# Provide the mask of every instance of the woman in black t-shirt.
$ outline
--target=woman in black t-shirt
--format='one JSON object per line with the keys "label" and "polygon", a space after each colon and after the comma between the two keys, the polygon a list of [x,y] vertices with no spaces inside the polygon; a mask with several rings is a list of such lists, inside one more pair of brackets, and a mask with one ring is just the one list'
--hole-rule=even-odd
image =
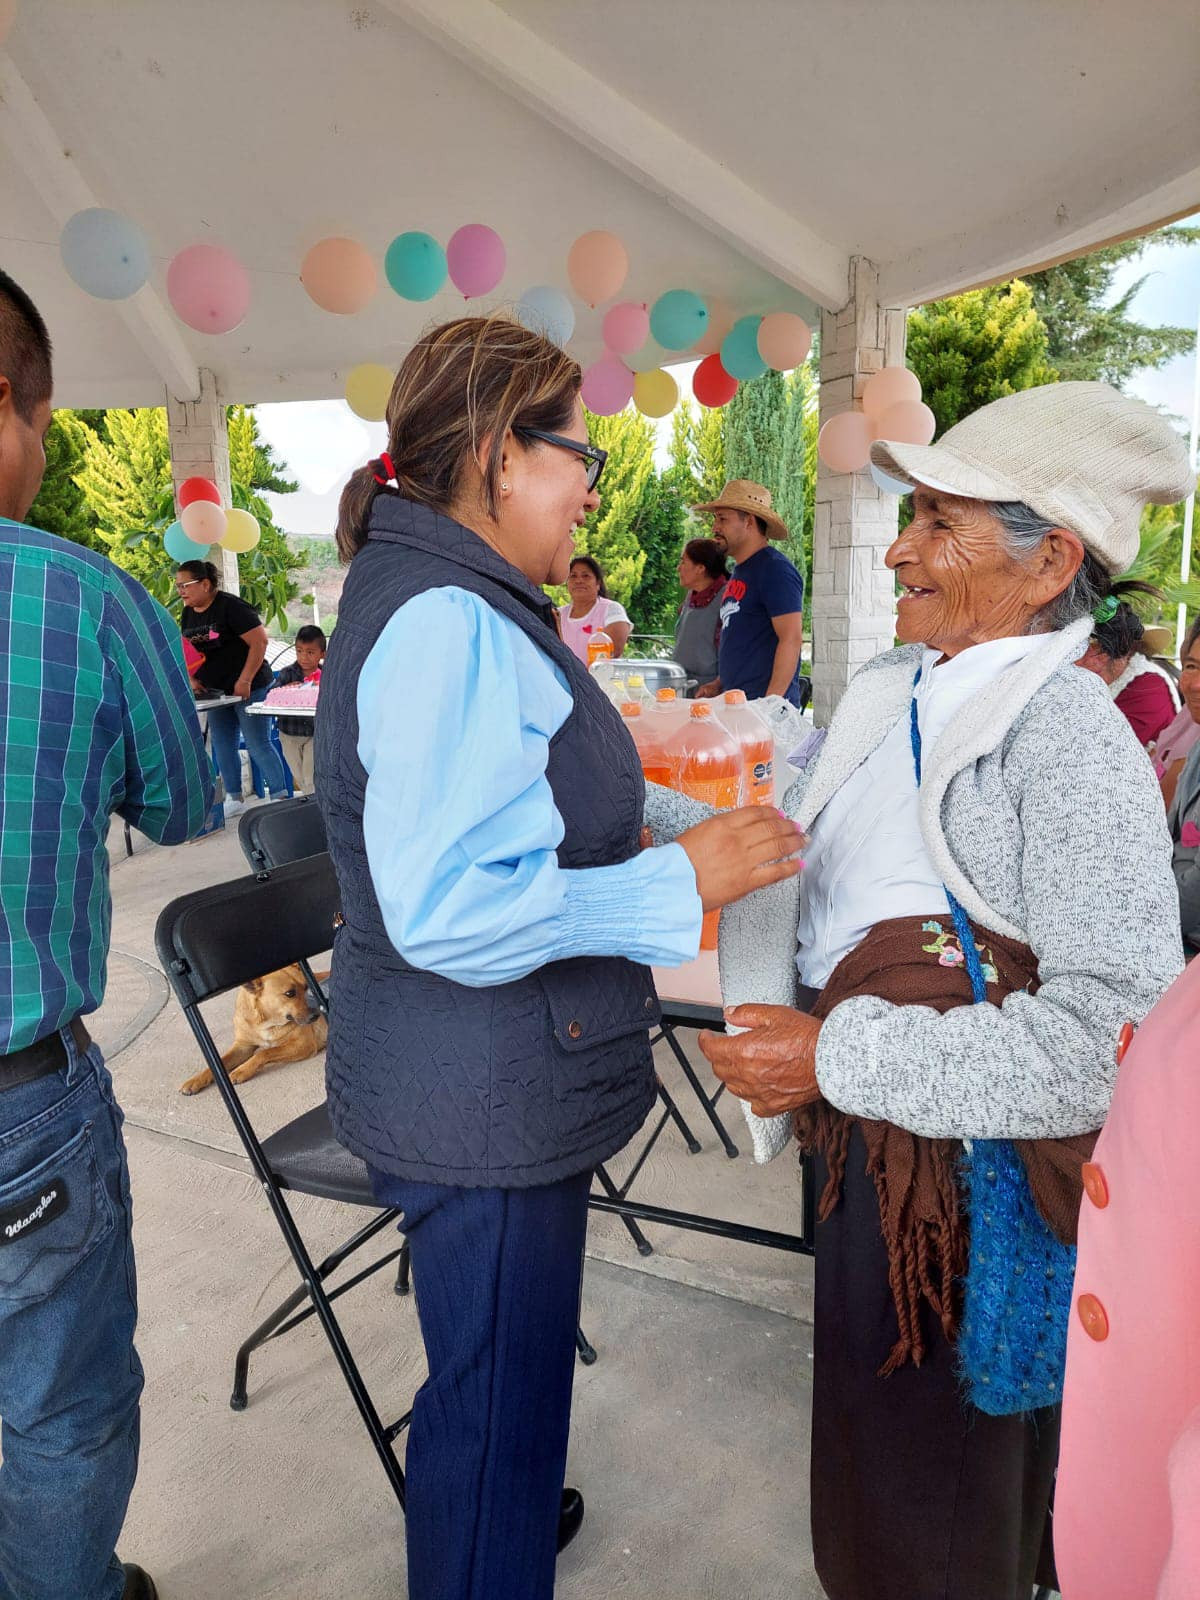
{"label": "woman in black t-shirt", "polygon": [[237,695],[242,704],[215,708],[208,713],[214,755],[226,790],[225,811],[227,818],[242,810],[242,782],[238,740],[239,732],[273,797],[286,796],[287,783],[281,760],[270,739],[270,719],[246,715],[246,706],[264,699],[274,678],[265,661],[268,636],[256,611],[243,600],[220,589],[218,570],[212,562],[191,561],[183,563],[176,573],[176,588],[184,604],[181,620],[182,636],[203,659],[193,673],[196,684],[213,695]]}

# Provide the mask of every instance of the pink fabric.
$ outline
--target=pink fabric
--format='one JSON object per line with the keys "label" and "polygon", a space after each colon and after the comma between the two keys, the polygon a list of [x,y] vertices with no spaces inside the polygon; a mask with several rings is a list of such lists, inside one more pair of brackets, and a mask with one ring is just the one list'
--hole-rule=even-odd
{"label": "pink fabric", "polygon": [[588,657],[588,639],[593,632],[604,629],[609,622],[628,622],[629,618],[623,606],[612,598],[600,597],[588,613],[577,619],[571,616],[571,603],[567,602],[559,608],[563,641],[586,666]]}
{"label": "pink fabric", "polygon": [[1189,710],[1185,706],[1159,736],[1154,755],[1155,774],[1161,779],[1169,766],[1180,760],[1185,759],[1200,737],[1200,725],[1194,721]]}
{"label": "pink fabric", "polygon": [[1108,1203],[1101,1208],[1087,1195],[1082,1206],[1074,1296],[1095,1295],[1107,1316],[1108,1336],[1099,1341],[1088,1335],[1073,1308],[1068,1338],[1060,1462],[1055,1501],[1055,1550],[1064,1600],[1195,1600],[1200,1594],[1200,1168],[1195,1147],[1200,1115],[1200,969],[1198,960],[1178,979],[1141,1027],[1120,1068],[1110,1115],[1092,1158],[1107,1187]]}

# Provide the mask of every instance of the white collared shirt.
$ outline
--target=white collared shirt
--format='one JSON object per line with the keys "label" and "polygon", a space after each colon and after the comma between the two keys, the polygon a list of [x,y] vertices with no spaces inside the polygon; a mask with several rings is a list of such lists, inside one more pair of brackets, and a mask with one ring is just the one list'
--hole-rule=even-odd
{"label": "white collared shirt", "polygon": [[[908,708],[882,742],[825,805],[813,824],[803,872],[797,962],[802,983],[817,988],[823,986],[836,966],[880,920],[921,915],[949,918],[949,907],[943,882],[930,861],[921,833]],[[937,666],[940,652],[926,648],[916,694],[924,765],[956,711],[977,692],[1057,634],[1003,638],[971,647]]]}

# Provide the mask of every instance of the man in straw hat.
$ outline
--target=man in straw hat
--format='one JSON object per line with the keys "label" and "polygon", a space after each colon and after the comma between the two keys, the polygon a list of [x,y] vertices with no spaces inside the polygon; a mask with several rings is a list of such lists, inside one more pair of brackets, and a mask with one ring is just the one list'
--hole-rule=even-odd
{"label": "man in straw hat", "polygon": [[713,513],[712,536],[737,563],[722,600],[717,679],[697,688],[697,697],[712,697],[729,690],[742,689],[750,700],[776,694],[799,704],[798,672],[803,641],[804,578],[782,552],[772,547],[769,541],[787,539],[787,527],[772,507],[770,490],[748,479],[729,480],[718,500],[696,507],[697,511]]}

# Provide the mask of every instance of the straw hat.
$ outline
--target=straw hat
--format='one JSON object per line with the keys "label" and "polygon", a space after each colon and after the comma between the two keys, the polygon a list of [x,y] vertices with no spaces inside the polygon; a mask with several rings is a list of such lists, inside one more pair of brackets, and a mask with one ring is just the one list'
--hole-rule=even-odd
{"label": "straw hat", "polygon": [[1153,625],[1145,627],[1142,642],[1148,654],[1155,657],[1172,658],[1175,653],[1175,628],[1168,626]]}
{"label": "straw hat", "polygon": [[697,512],[708,513],[723,509],[741,512],[761,518],[767,523],[767,537],[776,540],[787,540],[789,530],[772,507],[771,493],[766,487],[751,480],[735,479],[727,482],[719,498],[713,502],[698,505],[694,508]]}
{"label": "straw hat", "polygon": [[922,446],[879,440],[871,446],[871,460],[881,471],[910,484],[982,501],[1022,501],[1048,522],[1074,533],[1112,575],[1126,570],[1138,556],[1140,511],[1145,503],[1174,504],[1188,495],[1192,481],[1187,448],[1170,424],[1146,403],[1126,397],[1107,384],[1089,381],[1056,383],[1024,390],[989,403],[952,427],[936,444]]}

